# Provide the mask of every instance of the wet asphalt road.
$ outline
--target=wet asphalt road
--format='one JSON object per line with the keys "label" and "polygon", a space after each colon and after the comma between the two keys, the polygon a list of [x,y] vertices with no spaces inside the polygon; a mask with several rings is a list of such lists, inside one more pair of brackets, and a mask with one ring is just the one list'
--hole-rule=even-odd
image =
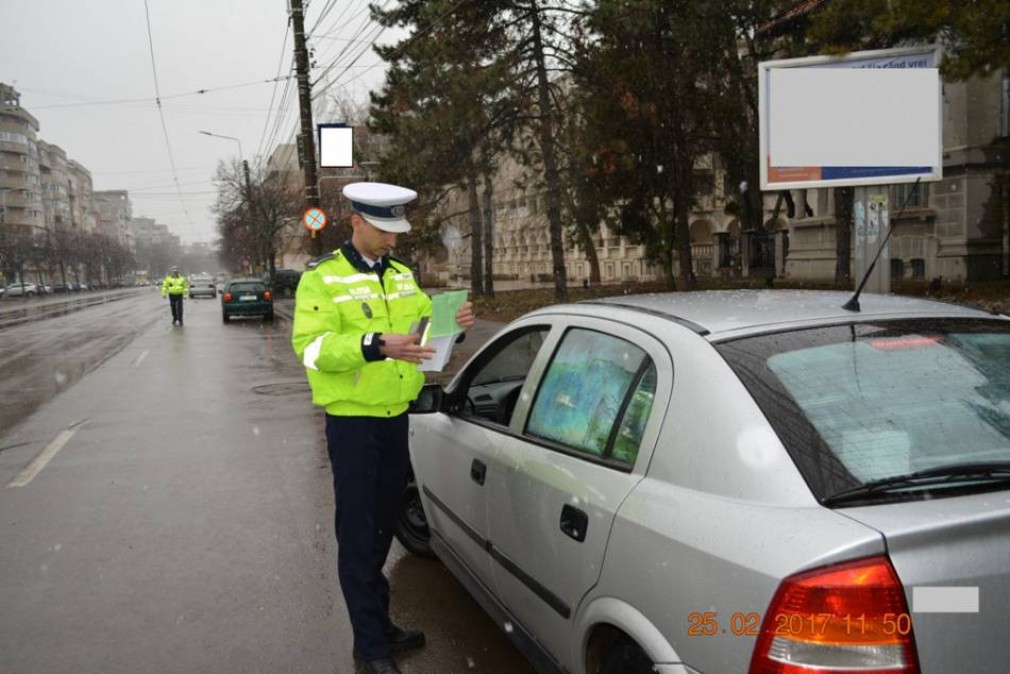
{"label": "wet asphalt road", "polygon": [[[350,631],[335,575],[331,479],[323,441],[321,413],[311,406],[307,385],[289,347],[290,323],[281,317],[271,325],[252,318],[223,325],[216,300],[186,300],[185,327],[171,327],[167,303],[151,288],[111,292],[91,305],[69,305],[54,298],[0,302],[0,647],[4,672],[353,672]],[[404,672],[519,674],[533,671],[506,638],[440,563],[411,557],[395,542],[386,571],[392,582],[394,620],[426,630],[428,647],[398,660]],[[466,344],[470,351],[497,328],[483,325]]]}

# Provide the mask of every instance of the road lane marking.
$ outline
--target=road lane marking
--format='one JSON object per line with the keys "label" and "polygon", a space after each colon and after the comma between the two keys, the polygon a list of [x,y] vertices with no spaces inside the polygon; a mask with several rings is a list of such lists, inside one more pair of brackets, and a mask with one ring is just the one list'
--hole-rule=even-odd
{"label": "road lane marking", "polygon": [[150,352],[149,350],[145,350],[136,358],[132,364],[135,367],[140,365],[149,354]]}
{"label": "road lane marking", "polygon": [[88,421],[86,419],[77,422],[59,433],[56,438],[7,484],[7,488],[27,486],[34,478],[55,456],[61,450],[77,431],[82,426]]}

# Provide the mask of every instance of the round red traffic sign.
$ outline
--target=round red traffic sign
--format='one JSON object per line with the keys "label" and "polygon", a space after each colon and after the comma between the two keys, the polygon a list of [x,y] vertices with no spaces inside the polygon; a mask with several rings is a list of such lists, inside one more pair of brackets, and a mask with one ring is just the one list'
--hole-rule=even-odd
{"label": "round red traffic sign", "polygon": [[326,213],[320,207],[309,207],[304,213],[302,217],[302,222],[305,228],[312,232],[318,232],[325,228],[327,221]]}

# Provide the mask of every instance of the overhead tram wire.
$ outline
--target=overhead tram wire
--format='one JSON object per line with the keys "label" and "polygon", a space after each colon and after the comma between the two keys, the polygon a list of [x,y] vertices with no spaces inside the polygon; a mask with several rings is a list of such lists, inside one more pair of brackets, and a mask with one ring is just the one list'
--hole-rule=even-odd
{"label": "overhead tram wire", "polygon": [[[312,86],[325,79],[331,70],[339,65],[341,60],[352,48],[355,44],[364,44],[363,51],[374,45],[376,38],[386,29],[380,24],[374,24],[369,18],[360,25],[356,31],[349,39],[347,43],[342,46],[340,50],[330,63],[314,82],[312,82]],[[358,40],[369,28],[371,30],[370,34],[362,40]],[[360,17],[363,12],[360,12],[352,18],[352,21]],[[359,56],[354,59],[360,58],[360,52]]]}
{"label": "overhead tram wire", "polygon": [[72,107],[82,107],[108,105],[122,105],[138,103],[147,103],[171,100],[186,97],[196,96],[264,84],[274,83],[279,80],[290,79],[294,76],[260,80],[233,85],[229,85],[220,87],[199,89],[191,92],[185,92],[163,96],[138,98],[103,100],[82,101],[70,103],[62,103],[47,105],[32,105],[33,109],[50,109]]}
{"label": "overhead tram wire", "polygon": [[[357,74],[348,80],[341,81],[340,79],[364,54],[368,47],[374,46],[379,35],[383,31],[379,31],[372,36],[366,46],[362,48],[351,62],[340,71],[330,86],[337,85],[344,85],[359,78],[372,69],[382,64],[376,64]],[[397,49],[401,50],[414,41],[432,30],[457,9],[470,0],[459,0],[427,26],[409,36]],[[336,66],[334,61],[313,84],[323,80],[332,68]],[[325,88],[313,95],[313,99],[325,93]],[[346,51],[346,47],[341,51],[341,55]],[[380,28],[385,29],[380,24]]]}
{"label": "overhead tram wire", "polygon": [[[291,27],[290,21],[288,21],[285,33],[282,39],[282,47],[277,69],[277,74],[274,79],[275,83],[272,94],[268,113],[254,159],[258,169],[264,160],[263,154],[267,146],[267,130],[270,125],[270,116],[275,114],[275,110],[280,111],[281,107],[275,108],[274,103],[276,99],[277,91],[277,83],[281,78],[281,73],[285,62],[285,58],[288,54],[287,43],[288,36],[290,35]],[[282,96],[282,106],[290,86],[292,75],[290,75],[286,79],[285,88],[285,92]],[[281,118],[280,112],[276,112],[277,119]]]}
{"label": "overhead tram wire", "polygon": [[[351,59],[349,63],[343,67],[333,80],[333,84],[340,84],[340,77],[356,64],[371,48],[381,33],[386,29],[380,25],[370,34],[366,40],[357,43],[362,45],[357,52]],[[337,57],[312,83],[313,87],[326,79],[329,74],[332,70],[340,65],[339,61],[343,54],[348,51],[351,44],[349,42]],[[325,93],[325,89],[313,93],[313,100]]]}
{"label": "overhead tram wire", "polygon": [[191,234],[195,234],[195,229],[182,192],[175,163],[160,97],[160,89],[157,72],[153,42],[153,37],[148,0],[144,0],[146,20],[152,69],[158,112],[165,141],[176,190]]}

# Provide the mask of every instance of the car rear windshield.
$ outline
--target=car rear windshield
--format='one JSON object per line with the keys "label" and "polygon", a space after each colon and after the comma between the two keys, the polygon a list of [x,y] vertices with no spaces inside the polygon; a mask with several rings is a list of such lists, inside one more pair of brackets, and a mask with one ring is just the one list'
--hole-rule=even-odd
{"label": "car rear windshield", "polygon": [[243,282],[241,283],[233,283],[228,289],[229,292],[234,293],[262,293],[265,288],[264,284],[257,282]]}
{"label": "car rear windshield", "polygon": [[868,484],[889,483],[902,476],[954,466],[998,465],[1010,461],[1010,320],[926,320],[853,324],[771,334],[735,340],[717,345],[764,412],[817,497],[823,501],[855,491]]}

